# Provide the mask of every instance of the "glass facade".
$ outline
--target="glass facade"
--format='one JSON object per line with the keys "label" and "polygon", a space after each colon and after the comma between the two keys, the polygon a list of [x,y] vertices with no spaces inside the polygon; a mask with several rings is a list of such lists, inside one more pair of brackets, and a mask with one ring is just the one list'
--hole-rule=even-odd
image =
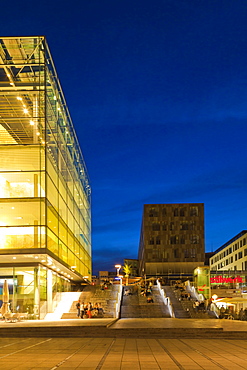
{"label": "glass facade", "polygon": [[[22,263],[26,262],[24,256],[42,254],[42,261],[38,268],[39,275],[37,279],[41,279],[42,264],[49,268],[48,256],[72,271],[71,278],[80,282],[86,275],[91,281],[91,224],[90,187],[86,168],[73,126],[45,37],[12,37],[0,38],[0,255],[22,255]],[[31,262],[26,256],[26,261]]]}

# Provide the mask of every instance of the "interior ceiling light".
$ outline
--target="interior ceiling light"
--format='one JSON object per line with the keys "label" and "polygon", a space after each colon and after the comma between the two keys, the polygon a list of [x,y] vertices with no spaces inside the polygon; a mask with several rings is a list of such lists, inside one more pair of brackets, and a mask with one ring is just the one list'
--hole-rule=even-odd
{"label": "interior ceiling light", "polygon": [[30,125],[34,125],[34,121],[30,120]]}
{"label": "interior ceiling light", "polygon": [[23,111],[25,114],[28,114],[28,109],[26,108],[24,108]]}
{"label": "interior ceiling light", "polygon": [[17,100],[22,101],[22,98],[18,96],[17,95]]}

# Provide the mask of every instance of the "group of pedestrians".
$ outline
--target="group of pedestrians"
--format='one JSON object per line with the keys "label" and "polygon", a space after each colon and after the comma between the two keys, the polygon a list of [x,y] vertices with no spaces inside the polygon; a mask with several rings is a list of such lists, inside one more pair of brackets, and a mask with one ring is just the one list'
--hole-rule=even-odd
{"label": "group of pedestrians", "polygon": [[154,303],[154,301],[152,297],[152,287],[153,285],[151,281],[145,284],[144,282],[141,286],[141,288],[140,295],[146,297],[147,297],[147,303]]}
{"label": "group of pedestrians", "polygon": [[82,319],[89,318],[89,319],[99,317],[103,317],[104,312],[102,307],[100,303],[95,303],[93,306],[91,302],[85,303],[78,300],[77,304],[76,302],[77,313],[77,317]]}
{"label": "group of pedestrians", "polygon": [[187,292],[184,286],[181,282],[177,281],[176,282],[174,286],[174,290],[179,293],[177,293],[179,298],[178,298],[180,301],[185,299],[187,300],[191,300],[191,296],[189,292]]}
{"label": "group of pedestrians", "polygon": [[238,310],[234,311],[234,310],[228,307],[225,308],[222,304],[222,306],[220,309],[219,318],[222,319],[238,320],[243,321],[247,321],[247,308],[243,309],[242,307],[238,312]]}

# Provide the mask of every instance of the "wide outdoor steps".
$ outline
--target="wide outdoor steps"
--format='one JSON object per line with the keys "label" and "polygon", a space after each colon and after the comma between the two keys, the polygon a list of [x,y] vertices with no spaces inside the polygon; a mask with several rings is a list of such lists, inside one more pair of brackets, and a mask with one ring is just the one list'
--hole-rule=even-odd
{"label": "wide outdoor steps", "polygon": [[247,331],[225,331],[221,328],[139,328],[113,329],[101,326],[57,326],[17,327],[12,327],[0,328],[0,337],[23,338],[37,337],[42,338],[79,338],[137,338],[192,338],[215,339],[247,339]]}
{"label": "wide outdoor steps", "polygon": [[172,305],[175,317],[178,318],[182,319],[186,318],[190,318],[190,314],[184,309],[181,303],[177,298],[175,295],[173,290],[174,288],[170,286],[165,286],[161,288],[163,288],[166,296],[169,297]]}
{"label": "wide outdoor steps", "polygon": [[147,303],[147,297],[140,296],[140,290],[138,290],[134,287],[128,287],[124,287],[124,291],[130,290],[131,294],[129,295],[123,295],[121,307],[120,318],[161,318],[170,317],[169,311],[165,305],[159,292],[157,287],[153,285],[152,292],[152,296],[154,303]]}
{"label": "wide outdoor steps", "polygon": [[[91,302],[92,306],[96,303],[100,303],[104,311],[104,318],[111,318],[115,317],[115,310],[117,299],[117,295],[119,291],[120,287],[119,285],[110,285],[107,289],[101,290],[100,286],[95,286],[91,285],[89,286],[85,286],[80,296],[80,301],[85,303]],[[63,314],[61,318],[64,319],[77,319],[77,315],[76,300],[72,304],[69,312]]]}
{"label": "wide outdoor steps", "polygon": [[211,312],[207,311],[206,312],[200,311],[196,312],[193,307],[193,301],[191,300],[187,300],[185,299],[181,301],[179,299],[179,291],[174,290],[174,287],[170,286],[163,286],[162,289],[164,289],[165,295],[170,298],[170,299],[172,305],[175,317],[181,319],[187,318],[208,319],[216,319],[215,315]]}

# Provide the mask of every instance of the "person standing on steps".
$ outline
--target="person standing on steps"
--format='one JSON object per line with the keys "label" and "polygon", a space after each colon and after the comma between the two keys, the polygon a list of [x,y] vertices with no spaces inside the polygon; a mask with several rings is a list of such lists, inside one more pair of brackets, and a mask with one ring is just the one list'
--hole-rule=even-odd
{"label": "person standing on steps", "polygon": [[79,299],[77,303],[76,302],[77,314],[78,319],[80,316],[80,308],[81,304]]}
{"label": "person standing on steps", "polygon": [[88,318],[91,319],[92,317],[92,305],[90,301],[88,304],[88,311],[87,309]]}
{"label": "person standing on steps", "polygon": [[85,311],[84,306],[84,302],[82,302],[80,309],[80,316],[82,320],[84,317]]}

